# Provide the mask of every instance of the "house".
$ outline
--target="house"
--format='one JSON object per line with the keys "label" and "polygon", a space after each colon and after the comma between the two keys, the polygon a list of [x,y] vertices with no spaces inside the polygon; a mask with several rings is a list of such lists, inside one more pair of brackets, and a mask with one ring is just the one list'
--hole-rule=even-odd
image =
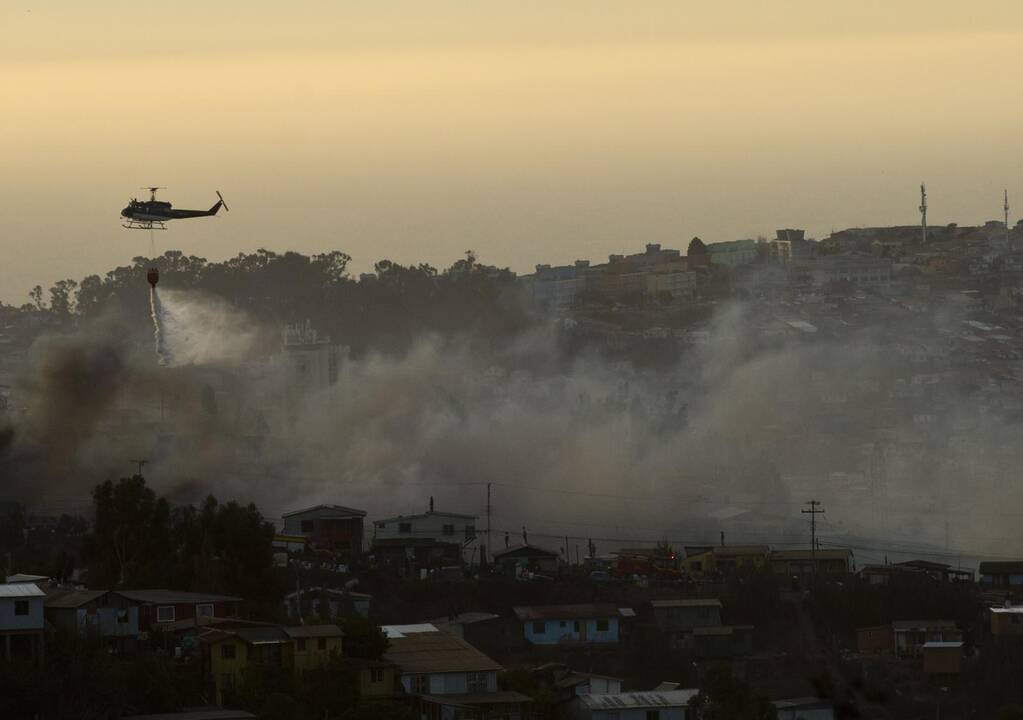
{"label": "house", "polygon": [[960,673],[964,642],[960,641],[930,641],[923,644],[921,651],[923,662],[923,673],[930,675],[948,675]]}
{"label": "house", "polygon": [[815,697],[798,698],[778,700],[771,702],[777,710],[777,720],[834,720],[835,715],[832,701]]}
{"label": "house", "polygon": [[1016,606],[1008,604],[1006,606],[989,608],[991,634],[997,636],[1023,636],[1023,606]]}
{"label": "house", "polygon": [[324,618],[335,618],[346,615],[357,615],[365,618],[369,616],[372,595],[343,589],[316,587],[295,590],[284,597],[284,606],[289,618],[293,620],[298,620],[310,614],[314,614]]}
{"label": "house", "polygon": [[352,559],[359,557],[363,550],[363,523],[367,511],[336,505],[321,504],[310,508],[284,513],[282,517],[284,521],[283,536],[302,536],[316,548],[330,551]]}
{"label": "house", "polygon": [[0,636],[2,644],[2,657],[6,660],[21,659],[41,663],[45,657],[44,628],[44,593],[35,583],[10,583],[0,585]]}
{"label": "house", "polygon": [[526,644],[517,620],[490,613],[480,612],[465,612],[447,617],[434,619],[428,621],[440,630],[453,634],[485,653],[495,655],[512,652],[525,648]]}
{"label": "house", "polygon": [[385,660],[373,660],[353,658],[345,658],[344,664],[355,672],[358,697],[362,699],[378,699],[396,697],[400,688],[399,679],[400,669],[392,662]]}
{"label": "house", "polygon": [[374,535],[372,550],[379,564],[410,571],[421,568],[436,568],[461,564],[463,560],[463,548],[476,540],[475,522],[478,516],[434,511],[431,497],[429,511],[418,515],[398,516],[374,522]]}
{"label": "house", "polygon": [[294,673],[300,675],[304,672],[325,667],[332,656],[341,657],[343,632],[337,625],[327,624],[320,625],[307,625],[284,628],[284,631],[291,640],[293,644],[291,656]]}
{"label": "house", "polygon": [[108,591],[67,589],[53,589],[47,594],[44,603],[44,616],[51,625],[69,631],[98,637],[118,645],[122,651],[133,645],[140,632],[139,619],[139,610],[137,606],[119,607],[112,602]]}
{"label": "house", "polygon": [[206,685],[207,698],[215,699],[216,705],[223,705],[240,683],[246,669],[254,666],[273,667],[289,667],[291,663],[290,653],[292,649],[291,637],[282,629],[275,626],[250,628],[239,628],[230,630],[208,629],[202,632],[199,637],[202,649],[202,664]]}
{"label": "house", "polygon": [[617,644],[620,639],[620,610],[614,604],[579,604],[570,605],[514,607],[513,612],[522,625],[525,639],[533,645],[555,645],[561,643],[602,644]]}
{"label": "house", "polygon": [[773,571],[777,574],[793,578],[803,578],[812,576],[815,572],[819,575],[826,576],[844,575],[849,573],[853,570],[851,550],[842,548],[811,550],[813,549],[779,550],[771,553],[771,564]]}
{"label": "house", "polygon": [[432,720],[447,720],[468,715],[484,720],[523,720],[530,698],[520,693],[498,690],[497,675],[504,668],[465,641],[428,624],[382,627],[390,642],[385,658],[400,668],[400,682],[406,693],[416,695],[420,716]]}
{"label": "house", "polygon": [[687,574],[693,577],[699,577],[720,574],[728,574],[740,569],[751,570],[759,568],[767,564],[771,549],[766,545],[741,545],[729,546],[721,545],[687,556],[683,561],[683,566]]}
{"label": "house", "polygon": [[906,562],[895,563],[892,567],[918,572],[941,582],[974,582],[974,572],[970,569],[954,568],[949,564],[923,560],[911,560]]}
{"label": "house", "polygon": [[1023,561],[988,561],[979,563],[980,584],[988,587],[1000,589],[1023,591]]}
{"label": "house", "polygon": [[237,617],[239,604],[242,599],[237,597],[211,594],[158,589],[160,590],[125,590],[111,591],[109,598],[111,605],[120,609],[137,608],[139,628],[141,632],[148,632],[164,624],[186,619],[208,617]]}
{"label": "house", "polygon": [[893,654],[897,656],[915,656],[920,654],[922,646],[928,642],[954,642],[962,640],[962,633],[952,620],[901,620],[885,625],[857,629],[857,650],[863,654]]}
{"label": "house", "polygon": [[581,695],[573,700],[570,715],[573,720],[688,720],[693,716],[689,710],[689,703],[700,691],[696,689],[680,689],[668,691],[653,691],[598,695],[594,694]]}
{"label": "house", "polygon": [[678,600],[657,600],[651,601],[655,622],[658,628],[668,639],[671,647],[677,649],[689,646],[694,628],[717,627],[721,626],[721,617],[722,603],[716,599],[680,599]]}
{"label": "house", "polygon": [[519,544],[501,550],[493,551],[492,555],[495,567],[500,573],[513,577],[519,577],[528,572],[550,575],[556,574],[560,564],[560,553],[528,544]]}

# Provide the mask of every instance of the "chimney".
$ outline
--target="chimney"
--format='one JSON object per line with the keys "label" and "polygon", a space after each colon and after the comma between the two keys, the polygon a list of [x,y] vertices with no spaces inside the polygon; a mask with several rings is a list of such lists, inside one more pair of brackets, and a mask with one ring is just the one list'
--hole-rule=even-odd
{"label": "chimney", "polygon": [[434,500],[433,496],[430,496],[429,501],[429,512],[432,513],[434,512]]}
{"label": "chimney", "polygon": [[720,531],[720,543],[723,548],[725,545],[725,535],[724,531]]}

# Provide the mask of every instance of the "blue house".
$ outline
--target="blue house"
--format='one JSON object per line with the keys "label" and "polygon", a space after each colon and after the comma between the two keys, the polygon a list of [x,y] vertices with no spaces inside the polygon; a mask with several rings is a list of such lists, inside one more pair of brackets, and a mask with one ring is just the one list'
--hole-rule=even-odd
{"label": "blue house", "polygon": [[525,639],[533,645],[553,645],[561,643],[598,644],[617,644],[620,639],[620,621],[623,615],[632,616],[631,609],[625,614],[613,604],[579,604],[570,605],[514,607],[513,611],[522,624]]}

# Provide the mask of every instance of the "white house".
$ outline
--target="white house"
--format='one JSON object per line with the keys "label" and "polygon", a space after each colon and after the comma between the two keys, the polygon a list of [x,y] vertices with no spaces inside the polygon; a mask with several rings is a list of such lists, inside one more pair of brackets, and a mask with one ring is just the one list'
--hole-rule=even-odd
{"label": "white house", "polygon": [[617,644],[620,639],[620,617],[627,614],[613,604],[578,604],[553,606],[514,606],[513,611],[522,624],[525,640],[534,645],[552,645],[562,643],[600,644]]}
{"label": "white house", "polygon": [[44,643],[44,604],[45,594],[35,583],[11,583],[0,585],[0,641],[4,660],[24,659],[40,662],[44,659],[45,650]]}
{"label": "white house", "polygon": [[613,694],[595,694],[581,695],[572,700],[571,716],[573,720],[690,720],[689,702],[699,693],[699,689],[679,689],[667,691],[632,692]]}
{"label": "white house", "polygon": [[464,514],[434,511],[432,497],[429,511],[423,514],[403,515],[374,521],[373,551],[378,561],[386,565],[402,565],[408,562],[417,567],[440,567],[461,562],[463,558],[463,549],[476,541],[476,521],[478,516]]}
{"label": "white house", "polygon": [[481,718],[499,717],[508,720],[520,720],[525,717],[525,705],[532,700],[527,696],[513,691],[499,691],[496,677],[503,667],[459,637],[442,631],[432,624],[386,626],[382,628],[390,643],[384,658],[400,667],[400,681],[406,693],[417,696],[423,705],[423,714],[434,720],[453,720],[464,712],[465,707],[473,708]]}

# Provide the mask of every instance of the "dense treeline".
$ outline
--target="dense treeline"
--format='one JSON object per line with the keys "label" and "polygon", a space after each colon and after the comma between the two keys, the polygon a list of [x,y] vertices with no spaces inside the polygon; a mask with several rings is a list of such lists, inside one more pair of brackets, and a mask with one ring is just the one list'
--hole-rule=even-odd
{"label": "dense treeline", "polygon": [[353,278],[347,269],[351,258],[340,250],[309,256],[293,252],[278,253],[263,249],[217,263],[171,250],[156,258],[136,257],[131,264],[113,269],[103,277],[94,274],[77,281],[66,279],[55,283],[46,294],[38,285],[30,294],[31,302],[21,310],[45,314],[56,322],[78,322],[95,319],[114,309],[143,329],[149,312],[146,273],[151,266],[160,269],[160,288],[192,289],[217,296],[269,326],[310,320],[320,332],[348,345],[357,353],[371,344],[379,349],[400,349],[423,331],[448,334],[471,333],[478,337],[497,340],[509,336],[529,324],[513,273],[480,265],[471,252],[442,272],[426,264],[404,266],[384,259],[376,263],[373,276]]}

